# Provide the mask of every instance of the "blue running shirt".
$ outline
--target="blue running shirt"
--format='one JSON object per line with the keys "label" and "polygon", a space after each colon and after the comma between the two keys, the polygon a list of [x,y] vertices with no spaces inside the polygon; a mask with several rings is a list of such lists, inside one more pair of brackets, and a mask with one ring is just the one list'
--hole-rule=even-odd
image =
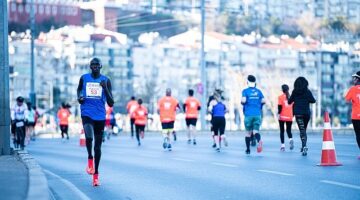
{"label": "blue running shirt", "polygon": [[107,77],[100,75],[101,76],[95,79],[92,77],[90,73],[88,74],[84,74],[82,77],[83,80],[82,95],[84,98],[84,103],[80,105],[81,111],[81,116],[85,116],[89,117],[94,120],[105,120],[106,113],[105,108],[106,97],[102,87],[100,83],[103,79],[106,83],[107,81]]}
{"label": "blue running shirt", "polygon": [[264,97],[261,91],[258,89],[254,87],[250,87],[248,88],[243,90],[242,93],[242,97],[244,97],[246,98],[246,102],[243,106],[245,107],[243,109],[245,117],[246,116],[261,116],[262,110],[262,104],[261,102]]}

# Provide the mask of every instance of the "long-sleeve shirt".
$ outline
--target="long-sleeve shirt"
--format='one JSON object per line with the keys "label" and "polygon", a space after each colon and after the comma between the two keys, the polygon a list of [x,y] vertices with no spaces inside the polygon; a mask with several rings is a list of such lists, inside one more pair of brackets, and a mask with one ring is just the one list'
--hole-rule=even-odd
{"label": "long-sleeve shirt", "polygon": [[315,103],[316,101],[312,94],[310,90],[306,90],[298,92],[297,91],[293,91],[288,101],[289,104],[292,104],[294,101],[293,110],[293,114],[296,115],[309,115],[311,114],[310,107],[310,103]]}

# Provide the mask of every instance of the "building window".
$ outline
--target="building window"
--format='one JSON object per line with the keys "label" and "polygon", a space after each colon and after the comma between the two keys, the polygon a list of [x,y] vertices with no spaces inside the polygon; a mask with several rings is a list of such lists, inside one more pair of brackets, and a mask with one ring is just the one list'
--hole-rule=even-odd
{"label": "building window", "polygon": [[17,4],[13,3],[11,5],[11,10],[12,12],[16,12],[16,5]]}
{"label": "building window", "polygon": [[53,15],[57,15],[57,7],[56,6],[52,6],[52,13]]}
{"label": "building window", "polygon": [[24,9],[23,5],[19,5],[18,7],[18,11],[21,13],[23,13]]}
{"label": "building window", "polygon": [[65,15],[66,13],[66,7],[61,7],[61,15]]}
{"label": "building window", "polygon": [[48,5],[47,5],[45,10],[46,14],[46,15],[50,15],[51,13],[51,7]]}
{"label": "building window", "polygon": [[43,14],[44,12],[44,6],[43,5],[39,5],[39,14]]}
{"label": "building window", "polygon": [[26,13],[30,13],[30,5],[28,4],[26,4],[25,9]]}

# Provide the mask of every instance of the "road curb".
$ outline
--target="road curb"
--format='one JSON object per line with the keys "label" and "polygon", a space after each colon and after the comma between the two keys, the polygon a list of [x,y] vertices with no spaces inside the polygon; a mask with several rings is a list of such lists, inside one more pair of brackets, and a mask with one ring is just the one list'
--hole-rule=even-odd
{"label": "road curb", "polygon": [[25,150],[21,151],[14,151],[14,154],[19,157],[19,159],[23,162],[26,167],[28,171],[28,175],[29,179],[28,185],[27,200],[49,200],[50,198],[48,185],[46,177],[41,167],[40,166],[32,156]]}

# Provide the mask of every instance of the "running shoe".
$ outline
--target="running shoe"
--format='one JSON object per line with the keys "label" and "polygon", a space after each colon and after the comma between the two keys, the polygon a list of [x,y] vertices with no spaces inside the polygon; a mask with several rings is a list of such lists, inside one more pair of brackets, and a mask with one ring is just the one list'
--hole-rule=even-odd
{"label": "running shoe", "polygon": [[88,164],[86,170],[88,174],[94,174],[95,170],[94,169],[94,160],[92,159],[88,159]]}
{"label": "running shoe", "polygon": [[187,143],[190,144],[191,144],[191,139],[188,139]]}
{"label": "running shoe", "polygon": [[285,147],[281,147],[280,150],[281,152],[285,152]]}
{"label": "running shoe", "polygon": [[220,152],[220,148],[219,147],[215,149],[217,150],[215,151]]}
{"label": "running shoe", "polygon": [[212,148],[216,148],[216,145],[215,142],[212,146]]}
{"label": "running shoe", "polygon": [[248,149],[244,152],[247,154],[250,154],[250,149]]}
{"label": "running shoe", "polygon": [[196,145],[197,143],[195,139],[193,141],[193,145]]}
{"label": "running shoe", "polygon": [[170,142],[167,146],[168,150],[171,151],[172,149]]}
{"label": "running shoe", "polygon": [[142,143],[138,142],[138,146],[141,146],[141,144]]}
{"label": "running shoe", "polygon": [[94,187],[99,186],[100,186],[100,184],[98,174],[93,174],[93,185]]}
{"label": "running shoe", "polygon": [[290,150],[293,150],[294,148],[294,141],[292,140],[289,141],[290,146]]}
{"label": "running shoe", "polygon": [[166,149],[168,145],[167,144],[164,140],[163,144],[163,148]]}
{"label": "running shoe", "polygon": [[307,149],[306,145],[304,148],[303,146],[302,154],[303,156],[307,156],[308,147]]}
{"label": "running shoe", "polygon": [[260,140],[257,146],[257,151],[258,153],[262,152],[263,146],[263,142]]}

